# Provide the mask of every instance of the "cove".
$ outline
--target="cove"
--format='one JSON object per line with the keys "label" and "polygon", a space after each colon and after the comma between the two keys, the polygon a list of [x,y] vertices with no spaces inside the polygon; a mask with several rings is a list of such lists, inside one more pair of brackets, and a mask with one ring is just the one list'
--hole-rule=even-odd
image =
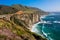
{"label": "cove", "polygon": [[32,29],[31,30],[31,31],[36,33],[47,38],[47,40],[60,40],[60,14],[57,14],[53,13],[55,14],[50,14],[46,16],[40,18],[41,20],[41,21],[33,25]]}

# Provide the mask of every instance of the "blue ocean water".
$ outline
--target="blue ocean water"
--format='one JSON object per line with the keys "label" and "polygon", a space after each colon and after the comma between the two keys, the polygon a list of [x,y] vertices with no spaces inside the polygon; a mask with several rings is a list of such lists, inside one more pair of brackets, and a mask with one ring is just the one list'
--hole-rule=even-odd
{"label": "blue ocean water", "polygon": [[33,25],[34,26],[31,31],[35,32],[36,33],[44,36],[49,40],[60,40],[60,14],[50,14],[48,15],[43,17],[43,16],[39,19],[43,20],[41,21],[40,22]]}

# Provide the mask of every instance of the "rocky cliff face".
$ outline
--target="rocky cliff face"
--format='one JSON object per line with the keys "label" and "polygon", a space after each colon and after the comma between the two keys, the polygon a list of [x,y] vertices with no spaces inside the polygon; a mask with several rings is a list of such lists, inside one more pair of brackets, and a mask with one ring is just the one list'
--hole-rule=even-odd
{"label": "rocky cliff face", "polygon": [[20,13],[20,11],[24,11],[23,12],[21,15],[17,14],[15,18],[20,20],[23,21],[24,21],[24,23],[28,26],[29,30],[35,22],[36,23],[40,21],[40,16],[45,15],[49,14],[48,13],[44,11],[42,11],[42,10],[37,8],[24,6],[20,5],[15,5],[17,4],[13,5],[12,6],[12,7],[17,9],[19,11],[16,13]]}
{"label": "rocky cliff face", "polygon": [[20,24],[22,21],[22,24],[26,25],[28,29],[32,28],[32,25],[40,21],[40,16],[45,15],[47,15],[47,13],[41,12],[42,13],[38,12],[29,13],[25,13],[24,10],[22,14],[17,14],[20,13],[19,11],[15,14],[17,15],[12,16],[12,19],[14,16],[15,19],[21,21]]}
{"label": "rocky cliff face", "polygon": [[29,31],[29,30],[32,26],[33,24],[40,21],[40,16],[42,15],[46,15],[47,13],[41,10],[40,10],[37,8],[30,7],[18,5],[14,5],[10,7],[8,6],[1,6],[0,9],[0,14],[3,14],[1,15],[0,16],[0,40],[46,40],[46,39],[36,34]]}

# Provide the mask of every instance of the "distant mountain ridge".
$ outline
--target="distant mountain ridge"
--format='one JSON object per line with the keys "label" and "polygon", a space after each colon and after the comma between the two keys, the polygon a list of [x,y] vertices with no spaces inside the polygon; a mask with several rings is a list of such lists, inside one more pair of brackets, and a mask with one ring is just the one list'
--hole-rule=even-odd
{"label": "distant mountain ridge", "polygon": [[25,6],[17,4],[13,4],[15,5],[8,6],[4,5],[0,5],[0,14],[10,14],[15,13],[21,10],[22,11],[28,11],[32,12],[36,11],[41,12],[45,12],[40,9],[32,7]]}
{"label": "distant mountain ridge", "polygon": [[17,12],[18,11],[14,8],[9,6],[1,5],[0,6],[0,14],[9,14]]}

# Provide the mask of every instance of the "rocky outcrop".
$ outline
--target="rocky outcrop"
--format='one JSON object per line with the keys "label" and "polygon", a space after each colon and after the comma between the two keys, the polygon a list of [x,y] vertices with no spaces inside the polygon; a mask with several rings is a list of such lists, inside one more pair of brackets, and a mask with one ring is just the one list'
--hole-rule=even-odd
{"label": "rocky outcrop", "polygon": [[27,27],[28,29],[32,28],[32,25],[40,21],[40,16],[44,15],[48,15],[47,14],[46,12],[39,13],[41,12],[39,12],[27,13],[24,12],[24,10],[22,14],[19,10],[18,12],[14,14],[17,14],[12,17],[15,17],[16,20],[20,20],[18,21],[24,25],[29,26]]}
{"label": "rocky outcrop", "polygon": [[[36,23],[40,21],[40,16],[45,15],[49,14],[48,13],[40,9],[34,7],[30,7],[17,4],[13,5],[12,6],[12,7],[17,9],[19,11],[15,13],[18,14],[14,16],[17,16],[15,18],[23,22],[22,23],[23,24],[28,26],[29,27],[26,27],[30,29],[34,23]],[[24,12],[21,14],[20,15],[21,12],[20,11]],[[20,23],[20,24],[21,24],[21,23]]]}

